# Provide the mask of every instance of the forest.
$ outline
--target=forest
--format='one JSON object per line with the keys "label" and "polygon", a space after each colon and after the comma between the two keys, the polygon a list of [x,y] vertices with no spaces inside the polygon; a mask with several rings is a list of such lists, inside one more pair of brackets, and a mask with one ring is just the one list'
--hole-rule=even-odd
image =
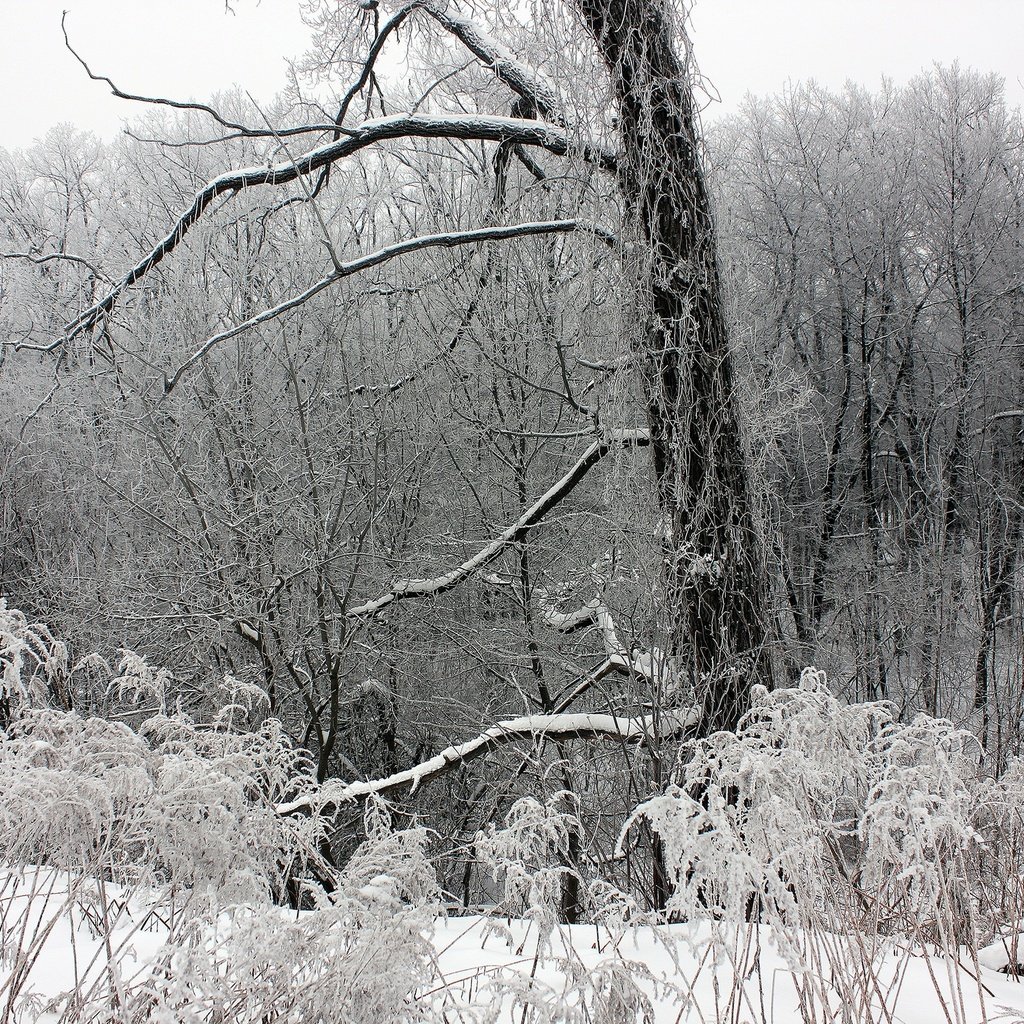
{"label": "forest", "polygon": [[703,91],[682,8],[661,0],[534,0],[527,4],[302,0],[313,40],[272,105],[260,106],[241,88],[203,103],[134,94],[66,36],[86,82],[132,105],[131,127],[112,141],[61,124],[27,149],[0,149],[0,863],[0,1021],[339,1022],[976,1022],[1024,1019],[1024,560],[1024,124],[996,74],[938,63],[904,85],[792,86],[702,127]]}

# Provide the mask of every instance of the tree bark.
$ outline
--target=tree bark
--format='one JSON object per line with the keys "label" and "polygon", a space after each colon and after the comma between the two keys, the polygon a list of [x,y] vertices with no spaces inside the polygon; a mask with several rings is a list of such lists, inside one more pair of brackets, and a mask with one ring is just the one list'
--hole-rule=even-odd
{"label": "tree bark", "polygon": [[673,27],[657,0],[571,0],[596,42],[610,75],[616,96],[623,153],[617,169],[637,238],[638,300],[642,327],[634,343],[645,364],[645,395],[659,498],[670,537],[666,576],[672,619],[671,655],[692,687],[701,713],[701,733],[733,728],[747,707],[751,681],[770,682],[766,653],[764,562],[751,506],[750,484],[739,432],[727,325],[724,317],[712,206],[699,153],[699,137],[689,72],[673,43]]}

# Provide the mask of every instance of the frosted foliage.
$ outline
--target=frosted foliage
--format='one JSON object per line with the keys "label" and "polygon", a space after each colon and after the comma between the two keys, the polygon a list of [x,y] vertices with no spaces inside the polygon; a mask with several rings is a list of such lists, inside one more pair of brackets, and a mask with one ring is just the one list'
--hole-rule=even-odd
{"label": "frosted foliage", "polygon": [[[866,927],[895,934],[937,928],[931,938],[944,940],[966,928],[985,929],[984,917],[972,896],[982,839],[978,830],[991,787],[978,779],[979,750],[973,737],[943,720],[920,715],[908,724],[897,722],[889,703],[843,704],[828,691],[824,675],[811,668],[803,673],[798,687],[770,692],[756,686],[751,707],[736,734],[720,733],[688,745],[680,761],[675,786],[637,808],[626,830],[645,817],[662,838],[673,885],[669,911],[684,918],[742,919],[754,913],[766,921],[833,924],[862,908],[874,908]],[[1003,796],[989,800],[1002,807],[1021,788],[1010,782]]]}
{"label": "frosted foliage", "polygon": [[1024,760],[1018,757],[1012,760],[1001,777],[979,787],[973,816],[980,838],[982,905],[989,909],[1000,934],[1009,935],[1009,957],[1012,964],[1024,964],[1024,844]]}
{"label": "frosted foliage", "polygon": [[108,1019],[150,1020],[159,1024],[219,1021],[256,1024],[263,1021],[298,1022],[332,1020],[369,1024],[439,1018],[432,1015],[431,981],[434,950],[426,936],[437,912],[435,876],[424,851],[428,836],[422,828],[393,832],[386,814],[372,807],[367,816],[367,837],[338,878],[338,888],[329,896],[321,895],[316,913],[295,915],[276,908],[236,906],[198,923],[190,936],[169,943],[149,979],[135,987],[126,1005]]}
{"label": "frosted foliage", "polygon": [[140,735],[122,724],[50,710],[27,710],[0,738],[0,858],[11,863],[43,862],[72,870],[107,870],[124,879],[143,878],[217,893],[222,898],[266,898],[277,888],[286,866],[315,848],[319,835],[315,817],[283,817],[274,812],[275,801],[313,783],[308,762],[285,742],[277,723],[268,723],[260,733],[237,735],[200,729],[183,717],[150,719]]}
{"label": "frosted foliage", "polygon": [[166,710],[166,694],[173,679],[172,675],[167,669],[150,666],[143,657],[128,648],[120,650],[121,657],[117,667],[117,674],[110,682],[108,691],[115,691],[119,701],[129,700],[136,701],[155,700],[161,710]]}
{"label": "frosted foliage", "polygon": [[503,901],[509,913],[540,918],[542,923],[551,923],[563,876],[571,869],[564,867],[574,836],[580,829],[572,794],[562,792],[555,794],[544,803],[529,797],[516,801],[508,812],[504,827],[492,826],[476,837],[475,848],[481,865],[503,884]]}
{"label": "frosted foliage", "polygon": [[57,684],[68,671],[68,655],[66,645],[55,639],[45,625],[29,623],[23,612],[8,607],[5,599],[0,598],[0,700],[27,703],[38,703],[43,700],[48,686]]}

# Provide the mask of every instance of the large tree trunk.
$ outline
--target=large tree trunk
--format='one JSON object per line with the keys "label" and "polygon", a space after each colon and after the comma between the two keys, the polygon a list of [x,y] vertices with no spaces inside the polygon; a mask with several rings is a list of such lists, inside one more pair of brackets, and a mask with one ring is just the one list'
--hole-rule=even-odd
{"label": "large tree trunk", "polygon": [[609,71],[617,97],[623,153],[620,175],[638,238],[638,295],[643,327],[635,343],[644,360],[647,409],[659,496],[670,533],[668,587],[673,617],[672,654],[690,681],[703,712],[701,733],[734,727],[747,706],[750,682],[767,681],[768,659],[765,655],[764,563],[752,513],[749,483],[737,422],[731,358],[723,310],[711,204],[700,159],[697,128],[688,67],[673,47],[672,26],[658,0],[572,0],[596,41]]}

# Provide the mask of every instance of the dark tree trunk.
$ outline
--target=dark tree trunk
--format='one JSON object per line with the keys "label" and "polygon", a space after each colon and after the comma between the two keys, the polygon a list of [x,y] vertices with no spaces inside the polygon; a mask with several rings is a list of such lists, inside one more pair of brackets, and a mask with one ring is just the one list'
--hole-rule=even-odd
{"label": "dark tree trunk", "polygon": [[658,0],[571,0],[596,41],[610,74],[617,100],[622,147],[621,182],[638,238],[638,295],[643,327],[635,342],[645,364],[645,394],[659,497],[670,533],[669,594],[673,616],[672,653],[690,681],[703,712],[701,733],[732,728],[747,707],[750,682],[767,680],[764,568],[736,415],[732,365],[722,301],[712,209],[700,158],[698,133],[688,67],[675,50],[672,25]]}

